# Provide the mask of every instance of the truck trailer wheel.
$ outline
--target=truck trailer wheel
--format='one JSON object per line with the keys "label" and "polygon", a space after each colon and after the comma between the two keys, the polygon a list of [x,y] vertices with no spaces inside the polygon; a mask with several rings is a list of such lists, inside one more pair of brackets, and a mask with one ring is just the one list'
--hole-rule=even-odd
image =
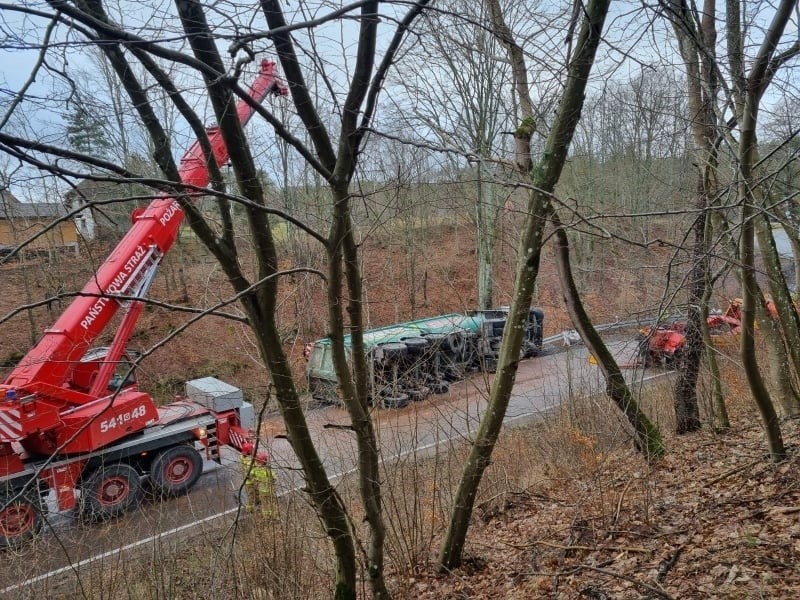
{"label": "truck trailer wheel", "polygon": [[196,449],[187,445],[180,445],[165,450],[158,454],[151,464],[150,479],[156,496],[168,497],[186,493],[197,481],[202,473],[203,467],[203,461]]}
{"label": "truck trailer wheel", "polygon": [[92,520],[106,520],[119,516],[137,505],[141,495],[141,481],[139,475],[133,467],[122,463],[117,463],[106,466],[102,466],[92,473],[81,485],[81,508],[83,515]]}
{"label": "truck trailer wheel", "polygon": [[426,338],[420,337],[410,337],[402,339],[402,343],[405,344],[410,354],[417,355],[422,354],[428,346],[429,342]]}
{"label": "truck trailer wheel", "polygon": [[439,395],[449,393],[449,385],[442,381],[440,382],[436,382],[432,383],[428,386],[433,394]]}
{"label": "truck trailer wheel", "polygon": [[397,393],[390,396],[389,395],[381,397],[381,403],[384,408],[401,408],[406,407],[409,403],[409,398],[408,394],[404,393]]}
{"label": "truck trailer wheel", "polygon": [[452,333],[447,335],[447,337],[444,341],[444,346],[453,357],[460,357],[464,351],[467,342],[464,335],[460,333]]}
{"label": "truck trailer wheel", "polygon": [[380,344],[376,347],[381,357],[380,362],[388,362],[393,359],[397,359],[407,355],[409,350],[405,343],[398,342],[390,342],[388,343]]}
{"label": "truck trailer wheel", "polygon": [[36,490],[29,490],[17,494],[10,492],[6,494],[0,495],[0,549],[13,548],[19,547],[30,540],[42,530],[43,518],[41,510],[41,504]]}

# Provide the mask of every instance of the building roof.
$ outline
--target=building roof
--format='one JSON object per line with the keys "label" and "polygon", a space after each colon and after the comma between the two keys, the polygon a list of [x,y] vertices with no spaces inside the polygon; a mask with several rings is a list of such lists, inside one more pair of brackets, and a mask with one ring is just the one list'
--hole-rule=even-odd
{"label": "building roof", "polygon": [[131,195],[131,186],[122,182],[100,181],[87,179],[80,182],[64,194],[65,203],[69,206],[78,206],[88,202],[96,201],[117,200],[122,201]]}
{"label": "building roof", "polygon": [[0,219],[29,218],[46,218],[61,217],[66,215],[66,210],[61,204],[55,203],[33,203],[21,202],[8,190],[0,189]]}

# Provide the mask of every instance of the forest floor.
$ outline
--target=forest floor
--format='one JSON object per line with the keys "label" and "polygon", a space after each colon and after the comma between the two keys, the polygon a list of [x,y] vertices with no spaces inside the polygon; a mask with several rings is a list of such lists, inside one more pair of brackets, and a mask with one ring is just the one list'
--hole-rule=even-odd
{"label": "forest floor", "polygon": [[664,458],[649,465],[629,447],[600,453],[591,439],[577,440],[584,447],[578,465],[546,474],[529,488],[504,497],[503,503],[492,510],[476,512],[462,566],[446,575],[437,574],[434,560],[411,576],[397,577],[397,597],[431,599],[617,599],[664,598],[787,599],[800,598],[800,444],[797,419],[782,423],[789,457],[779,464],[769,461],[760,420],[747,393],[728,395],[732,427],[723,433],[704,430],[679,437],[666,432],[668,452]]}

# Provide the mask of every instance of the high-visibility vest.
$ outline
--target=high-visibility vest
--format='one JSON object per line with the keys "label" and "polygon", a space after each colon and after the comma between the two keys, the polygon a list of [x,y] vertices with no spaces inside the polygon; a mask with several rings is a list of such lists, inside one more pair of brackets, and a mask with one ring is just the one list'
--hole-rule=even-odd
{"label": "high-visibility vest", "polygon": [[269,482],[274,480],[274,475],[268,466],[255,461],[253,457],[248,455],[241,455],[240,460],[244,475],[254,481],[263,482]]}

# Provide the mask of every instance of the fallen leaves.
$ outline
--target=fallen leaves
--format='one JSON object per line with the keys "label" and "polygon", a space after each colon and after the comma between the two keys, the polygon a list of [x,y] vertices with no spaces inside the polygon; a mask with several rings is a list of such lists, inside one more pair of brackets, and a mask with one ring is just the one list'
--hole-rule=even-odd
{"label": "fallen leaves", "polygon": [[[769,462],[758,421],[744,406],[730,433],[722,435],[707,431],[669,440],[670,454],[655,467],[646,467],[635,453],[622,451],[608,456],[598,472],[555,481],[551,489],[541,492],[546,497],[573,498],[581,501],[547,502],[535,497],[522,498],[484,524],[475,522],[468,540],[469,555],[482,558],[481,568],[467,567],[439,577],[431,568],[422,587],[416,582],[414,598],[565,598],[703,598],[726,599],[755,598],[800,598],[800,449],[800,432],[792,423],[784,428],[790,458],[778,465]],[[398,581],[398,597],[402,597],[404,582]]]}

